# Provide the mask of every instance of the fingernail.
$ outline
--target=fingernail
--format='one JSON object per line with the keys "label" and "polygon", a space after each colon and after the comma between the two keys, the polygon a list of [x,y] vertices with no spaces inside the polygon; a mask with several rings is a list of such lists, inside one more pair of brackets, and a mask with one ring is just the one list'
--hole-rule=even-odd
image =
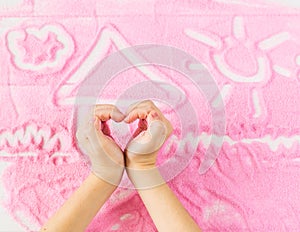
{"label": "fingernail", "polygon": [[151,114],[153,118],[157,118],[158,117],[158,113],[156,112],[152,112]]}

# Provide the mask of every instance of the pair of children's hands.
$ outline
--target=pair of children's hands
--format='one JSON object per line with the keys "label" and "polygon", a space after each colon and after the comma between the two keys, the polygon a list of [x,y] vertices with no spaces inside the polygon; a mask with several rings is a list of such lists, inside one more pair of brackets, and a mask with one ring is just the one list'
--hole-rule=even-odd
{"label": "pair of children's hands", "polygon": [[[80,148],[89,156],[92,166],[92,170],[95,175],[114,185],[118,185],[122,177],[124,171],[124,167],[131,169],[145,170],[155,168],[157,155],[158,151],[173,131],[171,123],[167,120],[159,109],[155,105],[152,101],[148,100],[132,104],[124,115],[115,105],[96,105],[92,113],[92,117],[85,122],[78,128],[76,135]],[[110,119],[116,122],[120,122],[131,123],[139,119],[138,127],[123,152],[113,138],[107,123]]]}

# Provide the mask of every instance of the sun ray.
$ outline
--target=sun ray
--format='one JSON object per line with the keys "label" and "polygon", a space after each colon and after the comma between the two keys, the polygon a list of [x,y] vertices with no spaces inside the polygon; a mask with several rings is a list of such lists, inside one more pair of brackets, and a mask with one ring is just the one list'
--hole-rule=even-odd
{"label": "sun ray", "polygon": [[284,77],[290,78],[291,76],[291,71],[285,68],[278,65],[273,65],[273,67],[272,67],[275,72],[283,76]]}
{"label": "sun ray", "polygon": [[291,39],[291,36],[289,32],[280,32],[282,33],[275,34],[261,41],[260,41],[258,45],[260,49],[265,50],[270,50],[289,40]]}
{"label": "sun ray", "polygon": [[253,112],[254,112],[253,117],[256,118],[261,118],[265,117],[267,113],[266,112],[266,108],[265,104],[264,99],[261,92],[259,90],[255,89],[253,89],[252,92],[252,101],[254,109]]}
{"label": "sun ray", "polygon": [[189,37],[206,45],[213,48],[217,49],[221,47],[221,41],[218,39],[212,38],[207,35],[204,34],[200,32],[195,31],[192,29],[187,28],[187,29],[184,30],[185,34]]}
{"label": "sun ray", "polygon": [[245,29],[244,23],[244,19],[242,17],[238,16],[236,16],[233,20],[233,34],[236,39],[244,39],[246,34]]}
{"label": "sun ray", "polygon": [[261,107],[259,102],[259,98],[258,94],[256,90],[253,90],[252,94],[252,98],[253,104],[255,111],[255,115],[254,113],[253,117],[258,118],[261,114]]}

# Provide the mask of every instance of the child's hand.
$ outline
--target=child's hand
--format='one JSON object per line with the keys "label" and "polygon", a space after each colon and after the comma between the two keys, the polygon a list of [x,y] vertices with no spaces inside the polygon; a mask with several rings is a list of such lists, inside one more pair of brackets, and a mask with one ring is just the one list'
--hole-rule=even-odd
{"label": "child's hand", "polygon": [[93,111],[87,118],[84,123],[82,121],[77,131],[76,136],[79,143],[80,148],[89,156],[92,166],[92,170],[96,176],[112,184],[118,185],[122,177],[124,169],[124,160],[123,153],[110,134],[110,130],[106,122],[107,120],[111,119],[117,122],[122,122],[125,116],[114,106],[112,105],[96,105]]}
{"label": "child's hand", "polygon": [[133,105],[127,110],[126,117],[124,120],[126,123],[130,123],[138,119],[139,119],[138,127],[134,134],[132,138],[127,145],[125,150],[126,160],[126,167],[133,169],[149,169],[155,167],[156,159],[158,151],[172,132],[173,130],[171,123],[166,119],[160,110],[156,107],[152,101],[146,100]]}

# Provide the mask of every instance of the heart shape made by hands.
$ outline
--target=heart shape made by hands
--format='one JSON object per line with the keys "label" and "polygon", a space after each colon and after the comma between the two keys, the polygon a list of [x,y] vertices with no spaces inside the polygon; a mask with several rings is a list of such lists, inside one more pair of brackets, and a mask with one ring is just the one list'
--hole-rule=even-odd
{"label": "heart shape made by hands", "polygon": [[[105,121],[101,123],[101,128],[104,134],[113,139],[120,147],[123,150],[130,144],[131,149],[134,145],[134,150],[137,154],[139,150],[142,153],[142,147],[148,146],[151,150],[159,148],[163,143],[165,139],[166,135],[166,129],[164,125],[160,120],[156,119],[149,115],[144,119],[137,119],[133,121],[127,122],[123,121],[119,122],[112,120]],[[127,130],[129,125],[129,131]]]}

